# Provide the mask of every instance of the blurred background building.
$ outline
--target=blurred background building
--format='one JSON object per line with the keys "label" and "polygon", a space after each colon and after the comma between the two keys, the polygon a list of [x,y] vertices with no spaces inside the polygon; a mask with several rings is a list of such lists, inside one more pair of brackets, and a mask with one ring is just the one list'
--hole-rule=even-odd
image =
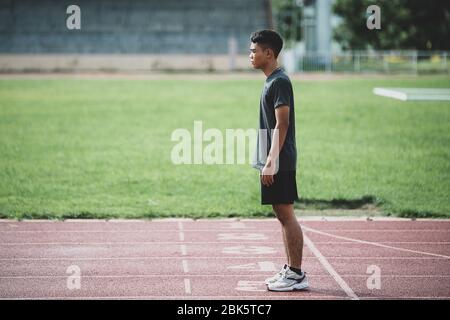
{"label": "blurred background building", "polygon": [[[267,0],[163,0],[135,0],[131,1],[113,0],[0,0],[0,36],[1,70],[49,70],[90,69],[95,68],[103,70],[165,70],[188,69],[213,70],[245,69],[249,67],[248,53],[250,34],[258,29],[273,27],[272,22],[271,3]],[[68,30],[66,20],[70,15],[65,12],[71,3],[80,6],[81,29]]]}
{"label": "blurred background building", "polygon": [[[285,47],[281,56],[282,63],[289,72],[405,72],[409,73],[432,72],[449,72],[448,53],[450,46],[450,1],[432,0],[428,2],[420,0],[377,1],[363,0],[137,0],[130,1],[109,0],[0,0],[0,72],[48,71],[52,72],[71,71],[127,71],[138,72],[161,71],[251,71],[248,58],[249,37],[254,30],[272,28],[281,33],[285,41]],[[367,13],[366,8],[373,3],[379,2],[382,10],[382,30],[371,31],[366,28]],[[69,29],[66,24],[71,15],[66,9],[75,3],[80,9],[80,29]]]}

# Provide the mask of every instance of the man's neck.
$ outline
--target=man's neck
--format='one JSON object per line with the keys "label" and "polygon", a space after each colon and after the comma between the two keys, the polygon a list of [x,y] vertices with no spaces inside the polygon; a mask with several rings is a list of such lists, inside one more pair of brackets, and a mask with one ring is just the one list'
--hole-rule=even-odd
{"label": "man's neck", "polygon": [[278,68],[278,64],[276,60],[274,62],[269,64],[262,69],[262,70],[266,76],[267,77],[268,77]]}

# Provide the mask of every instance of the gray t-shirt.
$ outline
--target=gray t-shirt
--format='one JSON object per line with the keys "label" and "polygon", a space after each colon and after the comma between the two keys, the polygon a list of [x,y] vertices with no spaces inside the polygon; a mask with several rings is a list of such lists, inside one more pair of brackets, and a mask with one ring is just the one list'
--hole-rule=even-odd
{"label": "gray t-shirt", "polygon": [[265,164],[267,156],[270,150],[273,131],[276,125],[275,108],[285,105],[289,106],[289,125],[286,137],[277,162],[277,170],[286,171],[296,170],[297,155],[295,133],[295,120],[294,99],[292,85],[290,79],[282,68],[277,68],[266,80],[261,94],[260,103],[259,131],[253,167],[261,170]]}

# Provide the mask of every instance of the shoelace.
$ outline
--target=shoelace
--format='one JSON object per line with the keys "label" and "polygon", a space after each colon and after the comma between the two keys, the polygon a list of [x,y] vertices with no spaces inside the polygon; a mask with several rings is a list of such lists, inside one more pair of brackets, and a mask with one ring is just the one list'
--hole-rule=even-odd
{"label": "shoelace", "polygon": [[282,269],[279,273],[280,277],[282,278],[286,278],[286,274],[289,268],[286,268]]}

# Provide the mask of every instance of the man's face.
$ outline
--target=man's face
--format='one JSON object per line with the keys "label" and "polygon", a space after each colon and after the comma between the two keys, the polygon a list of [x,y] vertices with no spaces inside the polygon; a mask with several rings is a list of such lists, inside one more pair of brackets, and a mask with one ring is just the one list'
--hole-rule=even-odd
{"label": "man's face", "polygon": [[250,53],[249,57],[254,69],[260,69],[264,67],[268,62],[268,61],[270,54],[268,54],[268,49],[263,49],[259,44],[255,43],[252,42],[250,46]]}

